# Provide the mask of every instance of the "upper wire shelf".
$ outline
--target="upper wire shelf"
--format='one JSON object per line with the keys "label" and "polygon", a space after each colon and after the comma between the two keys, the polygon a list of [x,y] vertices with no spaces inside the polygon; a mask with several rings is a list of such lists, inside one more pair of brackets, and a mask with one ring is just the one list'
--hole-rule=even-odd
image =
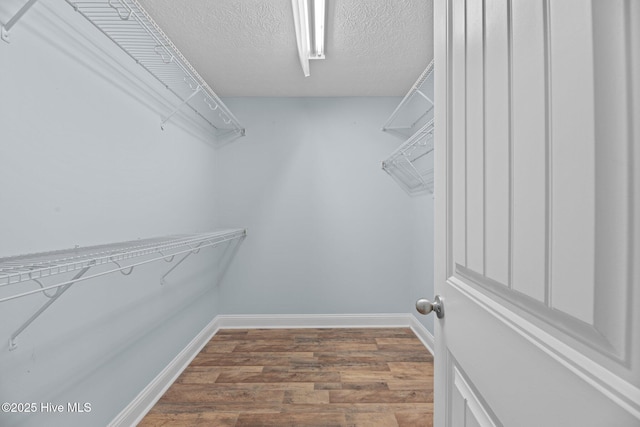
{"label": "upper wire shelf", "polygon": [[428,122],[433,119],[434,107],[434,60],[430,63],[382,127],[383,131],[391,133],[404,139],[409,137]]}
{"label": "upper wire shelf", "polygon": [[386,160],[382,162],[382,168],[410,195],[416,195],[426,193],[433,193],[434,181],[434,130],[433,119],[426,124],[390,155]]}
{"label": "upper wire shelf", "polygon": [[94,0],[82,1],[66,0],[70,5],[110,39],[180,99],[181,103],[161,119],[161,127],[181,108],[186,105],[211,126],[217,139],[228,141],[244,135],[245,130],[236,118],[155,22],[136,0]]}
{"label": "upper wire shelf", "polygon": [[[194,252],[206,247],[213,246],[246,236],[246,229],[234,229],[208,233],[170,236],[161,238],[144,239],[120,243],[9,257],[0,258],[0,289],[4,290],[0,295],[0,303],[36,293],[44,293],[64,286],[69,283],[88,279],[118,271],[125,271],[137,266],[162,259],[172,261],[175,255]],[[113,264],[113,268],[73,280],[64,280],[45,286],[41,283],[35,290],[8,292],[4,288],[24,282],[33,281],[95,267],[107,264]]]}

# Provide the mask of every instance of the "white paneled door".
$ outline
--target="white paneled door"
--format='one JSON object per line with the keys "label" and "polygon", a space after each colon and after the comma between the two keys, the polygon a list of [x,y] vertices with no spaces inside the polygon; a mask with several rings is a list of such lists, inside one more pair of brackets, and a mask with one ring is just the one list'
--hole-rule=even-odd
{"label": "white paneled door", "polygon": [[435,0],[436,140],[436,292],[443,297],[445,317],[436,320],[436,426],[608,426],[623,427],[640,426],[640,0]]}

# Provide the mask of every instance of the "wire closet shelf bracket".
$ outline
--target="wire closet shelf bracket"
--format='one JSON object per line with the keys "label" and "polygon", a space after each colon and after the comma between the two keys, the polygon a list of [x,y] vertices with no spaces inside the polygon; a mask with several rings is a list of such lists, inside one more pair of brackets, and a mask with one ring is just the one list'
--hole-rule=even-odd
{"label": "wire closet shelf bracket", "polygon": [[423,72],[382,127],[383,131],[390,133],[405,139],[413,134],[433,118],[434,108],[434,61],[432,61]]}
{"label": "wire closet shelf bracket", "polygon": [[14,15],[13,17],[9,19],[6,23],[0,25],[0,37],[4,42],[10,43],[10,31],[15,25],[22,17],[38,0],[28,0]]}
{"label": "wire closet shelf bracket", "polygon": [[[120,272],[125,275],[131,274],[135,267],[157,261],[173,262],[176,256],[183,255],[161,278],[161,284],[165,284],[165,278],[190,255],[195,254],[208,247],[214,247],[230,241],[245,239],[246,229],[233,229],[207,233],[170,236],[112,244],[10,257],[0,259],[0,303],[40,293],[49,299],[12,334],[9,340],[9,349],[13,351],[17,346],[14,339],[21,333],[55,301],[74,284],[112,273]],[[27,290],[17,285],[27,282],[38,285],[35,289]],[[46,285],[44,281],[56,276],[61,277],[58,281]],[[91,270],[100,266],[107,266],[92,274],[86,274]]]}

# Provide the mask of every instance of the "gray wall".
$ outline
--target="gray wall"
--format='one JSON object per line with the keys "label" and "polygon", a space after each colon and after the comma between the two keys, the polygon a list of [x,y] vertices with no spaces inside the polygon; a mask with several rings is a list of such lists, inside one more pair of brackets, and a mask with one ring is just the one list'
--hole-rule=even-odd
{"label": "gray wall", "polygon": [[[12,44],[0,43],[0,257],[28,253],[214,229],[216,220],[214,163],[216,152],[198,128],[187,133],[188,118],[179,118],[162,132],[159,126],[161,112],[171,111],[168,103],[150,92],[167,92],[145,74],[124,72],[110,61],[109,55],[130,65],[132,61],[117,50],[65,2],[39,2],[14,29]],[[220,251],[205,250],[189,259],[168,278],[168,284],[160,286],[160,277],[171,265],[163,262],[136,268],[130,276],[112,274],[74,286],[18,337],[16,351],[8,351],[8,337],[47,300],[40,295],[0,303],[0,402],[92,403],[90,414],[22,415],[0,413],[0,426],[97,426],[106,424],[147,385],[188,342],[217,314],[216,262]],[[2,23],[25,2],[21,1],[0,1],[0,19]],[[38,285],[26,282],[19,289],[32,290]]]}
{"label": "gray wall", "polygon": [[381,162],[400,144],[400,140],[380,131],[380,127],[399,102],[399,98],[237,98],[225,100],[247,127],[247,136],[220,151],[216,159],[217,208],[220,225],[243,224],[249,229],[249,235],[221,286],[222,312],[232,314],[382,313],[413,312],[414,296],[432,296],[433,233],[432,198],[428,196],[409,198],[381,168]]}

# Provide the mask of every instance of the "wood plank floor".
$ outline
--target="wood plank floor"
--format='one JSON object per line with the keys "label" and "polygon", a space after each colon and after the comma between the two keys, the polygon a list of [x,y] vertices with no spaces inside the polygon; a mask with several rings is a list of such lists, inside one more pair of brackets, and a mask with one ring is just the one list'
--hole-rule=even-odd
{"label": "wood plank floor", "polygon": [[433,404],[433,358],[409,328],[364,329],[275,329],[221,330],[209,342],[141,422],[140,426],[297,426],[412,426],[432,426]]}

